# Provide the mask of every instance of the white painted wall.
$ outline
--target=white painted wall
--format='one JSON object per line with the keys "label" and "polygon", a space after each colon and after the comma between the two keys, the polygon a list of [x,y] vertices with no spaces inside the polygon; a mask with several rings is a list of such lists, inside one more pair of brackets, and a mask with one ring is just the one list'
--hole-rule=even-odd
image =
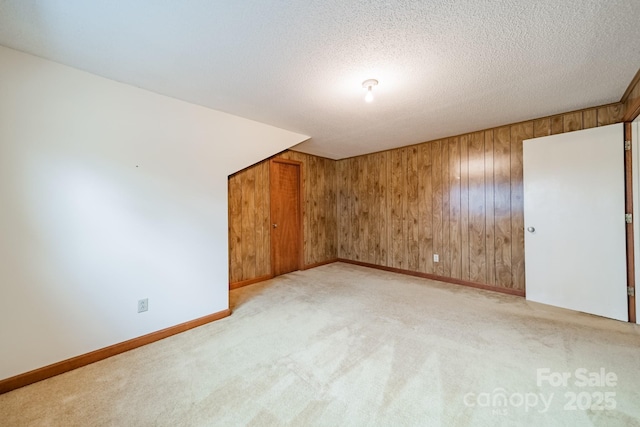
{"label": "white painted wall", "polygon": [[[141,90],[0,46],[0,344],[0,380],[9,377],[228,308],[227,175],[300,142],[308,137]],[[149,312],[138,314],[136,300],[149,297]]]}

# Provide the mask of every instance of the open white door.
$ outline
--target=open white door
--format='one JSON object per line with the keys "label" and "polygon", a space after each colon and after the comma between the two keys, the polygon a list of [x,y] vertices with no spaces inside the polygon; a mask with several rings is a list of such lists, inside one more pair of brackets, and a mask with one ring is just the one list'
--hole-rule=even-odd
{"label": "open white door", "polygon": [[[639,140],[640,124],[640,116],[631,124],[632,142],[632,147],[633,201],[633,216],[635,220],[633,224],[634,232],[634,247],[635,259],[634,261],[636,290],[639,289],[640,279],[640,224],[638,221],[640,218],[640,144]],[[636,305],[636,323],[640,324],[640,296],[636,295],[635,299]]]}
{"label": "open white door", "polygon": [[526,298],[533,301],[571,309],[624,321],[628,320],[626,284],[626,271],[624,181],[624,136],[622,123],[592,129],[527,140],[523,143]]}

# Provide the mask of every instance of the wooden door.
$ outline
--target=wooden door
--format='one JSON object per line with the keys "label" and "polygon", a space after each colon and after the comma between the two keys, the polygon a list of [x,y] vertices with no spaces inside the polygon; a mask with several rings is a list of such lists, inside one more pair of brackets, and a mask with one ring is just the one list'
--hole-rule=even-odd
{"label": "wooden door", "polygon": [[302,235],[301,228],[302,220],[301,197],[301,163],[283,159],[273,159],[270,163],[270,191],[271,233],[271,249],[272,271],[275,276],[298,270],[302,267],[301,257],[302,253]]}

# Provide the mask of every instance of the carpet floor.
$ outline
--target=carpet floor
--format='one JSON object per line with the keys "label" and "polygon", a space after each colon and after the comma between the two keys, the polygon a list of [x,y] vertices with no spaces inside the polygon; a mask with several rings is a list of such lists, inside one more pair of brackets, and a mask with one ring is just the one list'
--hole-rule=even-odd
{"label": "carpet floor", "polygon": [[0,396],[0,426],[503,426],[640,426],[640,326],[529,302],[525,299],[340,263],[335,263],[232,291],[230,301],[233,313],[230,317]]}

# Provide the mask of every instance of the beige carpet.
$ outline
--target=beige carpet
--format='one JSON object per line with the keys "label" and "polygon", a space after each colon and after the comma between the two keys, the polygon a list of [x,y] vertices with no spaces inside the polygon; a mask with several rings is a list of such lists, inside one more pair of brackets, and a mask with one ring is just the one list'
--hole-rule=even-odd
{"label": "beige carpet", "polygon": [[[637,326],[528,302],[524,299],[344,264],[336,263],[233,291],[231,295],[232,316],[225,319],[57,377],[0,396],[0,425],[5,426],[343,426],[488,426],[505,425],[560,426],[640,426],[640,330]],[[565,372],[569,373],[566,383],[550,384]],[[585,375],[595,383],[580,386]],[[603,367],[609,382],[599,377]]]}

